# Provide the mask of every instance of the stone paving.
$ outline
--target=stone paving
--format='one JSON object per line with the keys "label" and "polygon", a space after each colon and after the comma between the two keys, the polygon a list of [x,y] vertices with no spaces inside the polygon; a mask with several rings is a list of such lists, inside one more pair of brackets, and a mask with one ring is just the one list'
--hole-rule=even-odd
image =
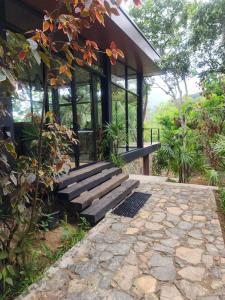
{"label": "stone paving", "polygon": [[109,213],[105,219],[92,229],[83,241],[66,253],[62,259],[50,268],[43,279],[30,287],[28,294],[19,297],[19,299],[31,300],[51,300],[55,299],[76,300],[130,300],[134,299],[157,300],[182,300],[186,299],[209,300],[225,300],[225,249],[219,222],[216,212],[216,206],[213,191],[208,187],[182,185],[170,183],[164,183],[152,184],[146,180],[139,186],[138,191],[152,193],[151,198],[133,219],[121,217]]}

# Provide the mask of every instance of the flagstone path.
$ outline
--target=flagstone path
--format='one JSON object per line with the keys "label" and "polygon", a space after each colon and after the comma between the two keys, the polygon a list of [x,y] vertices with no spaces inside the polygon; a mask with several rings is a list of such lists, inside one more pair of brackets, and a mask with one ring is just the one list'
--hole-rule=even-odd
{"label": "flagstone path", "polygon": [[90,231],[84,240],[64,255],[62,259],[50,268],[42,280],[31,286],[27,295],[23,295],[19,299],[32,300],[55,300],[59,299],[72,300],[130,300],[134,299],[157,300],[181,300],[185,299],[198,300],[225,300],[225,249],[217,213],[214,195],[211,189],[206,187],[182,185],[170,183],[153,183],[143,180],[138,191],[153,194],[145,205],[133,219],[121,217],[109,213],[106,218]]}

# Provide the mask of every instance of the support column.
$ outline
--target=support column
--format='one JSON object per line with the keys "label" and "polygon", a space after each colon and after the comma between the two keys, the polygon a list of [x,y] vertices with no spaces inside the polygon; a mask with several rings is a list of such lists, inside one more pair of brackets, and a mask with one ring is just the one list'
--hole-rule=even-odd
{"label": "support column", "polygon": [[[76,135],[76,139],[80,140],[79,139],[79,135],[78,130],[79,130],[79,126],[77,118],[77,107],[76,103],[77,99],[76,86],[76,73],[74,69],[72,75],[71,88],[72,106],[73,124],[73,129]],[[75,163],[76,167],[79,167],[80,163],[79,157],[80,159],[80,150],[79,143],[75,145],[74,146],[74,153]],[[75,68],[75,65],[74,66]]]}
{"label": "support column", "polygon": [[129,101],[128,96],[128,68],[126,64],[125,66],[125,90],[126,88],[125,95],[125,111],[126,125],[125,123],[126,127],[126,150],[128,153],[129,149],[129,126],[128,113],[129,115],[128,106],[128,99]]}
{"label": "support column", "polygon": [[103,58],[104,64],[104,72],[105,78],[102,78],[101,80],[102,96],[102,116],[103,128],[106,123],[111,123],[112,121],[112,95],[111,76],[111,65],[109,59],[107,58],[105,54]]}
{"label": "support column", "polygon": [[6,38],[6,34],[4,30],[6,29],[5,11],[5,0],[0,0],[0,37],[5,39]]}
{"label": "support column", "polygon": [[[102,125],[104,131],[105,124],[113,122],[112,121],[112,94],[111,75],[111,65],[109,59],[104,54],[103,58],[104,66],[104,73],[105,77],[101,79],[102,99]],[[105,151],[104,155],[105,157],[109,157],[111,150],[111,145],[108,145],[107,149]]]}
{"label": "support column", "polygon": [[[0,107],[7,111],[7,114],[4,116],[0,116],[0,138],[1,140],[14,139],[14,129],[13,124],[12,107],[12,103],[11,98],[6,95],[6,91],[4,90],[0,90]],[[0,0],[0,36],[1,38],[6,40],[6,30],[5,32],[6,26],[5,5],[5,0]]]}
{"label": "support column", "polygon": [[147,155],[143,157],[143,175],[148,175],[149,176],[150,175],[149,160],[149,155]]}
{"label": "support column", "polygon": [[143,148],[143,75],[142,73],[138,73],[137,76],[137,91],[138,95],[137,110],[137,147],[139,148]]}

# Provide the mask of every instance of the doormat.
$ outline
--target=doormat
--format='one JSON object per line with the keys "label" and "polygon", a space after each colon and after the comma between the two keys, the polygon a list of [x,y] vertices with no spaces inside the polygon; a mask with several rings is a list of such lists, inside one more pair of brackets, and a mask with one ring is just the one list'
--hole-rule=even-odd
{"label": "doormat", "polygon": [[150,198],[151,194],[138,192],[134,192],[131,196],[126,199],[125,201],[115,208],[112,212],[113,213],[120,216],[128,217],[133,218],[144,205],[147,201]]}

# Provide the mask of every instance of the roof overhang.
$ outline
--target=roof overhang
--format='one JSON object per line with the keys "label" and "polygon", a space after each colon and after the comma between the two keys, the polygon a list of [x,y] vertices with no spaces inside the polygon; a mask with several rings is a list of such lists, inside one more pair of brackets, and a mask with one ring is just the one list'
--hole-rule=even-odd
{"label": "roof overhang", "polygon": [[[116,43],[117,47],[123,51],[125,55],[124,62],[131,67],[147,76],[157,75],[161,73],[161,71],[157,63],[160,57],[135,24],[121,8],[120,10],[120,16],[105,17],[105,27],[96,22],[93,27],[81,33],[86,38],[95,40],[102,49],[108,48],[112,40]],[[22,0],[9,0],[8,3],[10,2],[15,4],[15,2],[19,5],[26,5],[29,9],[30,13],[35,13],[35,18],[39,14],[41,18],[44,9],[50,11],[54,9],[56,5],[56,0]],[[28,18],[25,21],[23,17],[23,22],[27,23],[24,29],[32,29],[35,21]],[[16,14],[15,18],[19,21],[19,15],[18,11],[13,11],[12,9],[11,14]],[[40,26],[42,21],[40,17]]]}

